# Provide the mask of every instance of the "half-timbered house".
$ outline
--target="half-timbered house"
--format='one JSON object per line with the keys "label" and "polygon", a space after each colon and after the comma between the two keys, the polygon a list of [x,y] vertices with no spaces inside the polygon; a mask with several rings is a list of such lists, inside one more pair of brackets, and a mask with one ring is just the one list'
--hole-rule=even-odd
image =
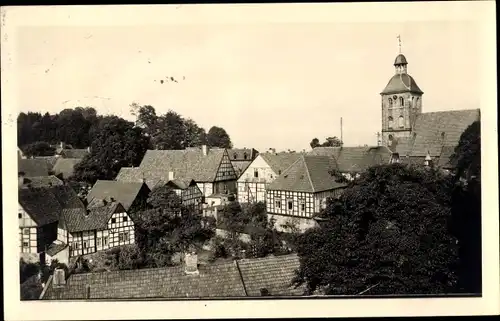
{"label": "half-timbered house", "polygon": [[149,187],[144,183],[114,181],[108,180],[98,180],[89,192],[86,198],[89,208],[99,206],[100,201],[104,200],[109,201],[113,199],[120,203],[129,214],[145,208],[150,191]]}
{"label": "half-timbered house", "polygon": [[179,196],[184,206],[189,207],[199,213],[203,212],[202,211],[202,206],[204,202],[204,198],[203,194],[198,186],[192,178],[191,180],[175,179],[172,172],[169,175],[170,179],[167,182],[161,181],[155,187],[165,186],[165,185],[173,189],[175,193]]}
{"label": "half-timbered house", "polygon": [[263,153],[258,155],[238,179],[237,183],[238,193],[238,201],[241,203],[265,202],[266,198],[265,193],[267,186],[272,182],[287,168],[299,158],[301,154],[293,153]]}
{"label": "half-timbered house", "polygon": [[339,197],[346,184],[338,182],[330,173],[338,168],[333,158],[326,156],[311,156],[301,155],[297,160],[269,185],[266,191],[266,207],[268,215],[275,219],[277,228],[281,228],[285,224],[295,221],[296,226],[300,231],[316,225],[313,217],[323,209],[326,205],[327,198],[332,197]]}
{"label": "half-timbered house", "polygon": [[102,206],[88,209],[64,209],[58,228],[58,240],[69,245],[69,255],[72,257],[89,254],[102,250],[124,245],[132,244],[135,242],[134,227],[134,223],[120,203],[116,202],[107,203]]}
{"label": "half-timbered house", "polygon": [[47,251],[57,239],[57,233],[58,222],[63,209],[76,208],[84,209],[84,205],[78,198],[73,190],[67,186],[58,186],[33,188],[34,187],[23,187],[19,188],[19,202],[18,213],[20,245],[20,252],[22,257],[29,261],[45,261],[45,255]]}
{"label": "half-timbered house", "polygon": [[202,192],[204,196],[209,196],[213,194],[225,194],[236,193],[236,181],[237,177],[226,149],[216,148],[209,148],[205,145],[200,148],[189,148],[185,150],[148,150],[145,154],[143,159],[139,167],[135,168],[126,167],[121,169],[116,178],[117,181],[130,182],[144,182],[151,188],[157,185],[159,181],[168,181],[170,172],[174,173],[176,179],[189,180],[194,180]]}

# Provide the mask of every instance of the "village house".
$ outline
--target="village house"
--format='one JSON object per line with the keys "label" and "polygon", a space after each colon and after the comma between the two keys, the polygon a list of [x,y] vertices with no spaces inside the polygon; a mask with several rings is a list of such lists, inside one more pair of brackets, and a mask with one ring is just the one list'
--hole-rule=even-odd
{"label": "village house", "polygon": [[63,209],[61,218],[59,222],[58,229],[57,240],[62,243],[69,244],[69,256],[72,257],[89,254],[119,246],[125,245],[134,244],[135,240],[135,229],[133,221],[119,202],[112,200],[112,202],[103,202],[102,206],[85,209],[81,208]]}
{"label": "village house", "polygon": [[149,187],[144,183],[114,181],[108,180],[97,180],[89,192],[86,197],[88,207],[91,208],[99,205],[102,200],[109,201],[113,199],[120,203],[129,214],[143,208],[145,208],[150,191]]}
{"label": "village house", "polygon": [[35,188],[23,186],[19,188],[18,193],[19,205],[18,212],[20,244],[20,249],[21,257],[27,261],[40,261],[45,262],[47,251],[57,239],[57,228],[59,219],[63,210],[75,208],[83,209],[84,206],[75,193],[70,187],[63,185],[57,186]]}
{"label": "village house", "polygon": [[196,183],[193,179],[175,179],[173,172],[169,172],[169,180],[165,182],[161,180],[155,187],[165,186],[165,185],[173,189],[175,193],[179,196],[184,206],[189,207],[196,211],[198,213],[202,213],[202,206],[204,202],[204,198],[203,194],[200,189]]}
{"label": "village house", "polygon": [[326,207],[326,200],[330,197],[339,197],[346,184],[338,182],[330,173],[338,168],[335,161],[332,157],[324,156],[320,156],[300,155],[300,157],[269,185],[266,191],[266,206],[268,215],[276,220],[276,227],[280,229],[287,224],[294,223],[295,227],[302,231],[310,227],[315,226],[314,216]]}
{"label": "village house", "polygon": [[256,157],[238,179],[237,184],[238,192],[237,194],[239,203],[265,202],[266,198],[265,193],[267,186],[272,182],[287,168],[297,160],[300,156],[300,154],[294,153],[262,153]]}
{"label": "village house", "polygon": [[226,149],[216,148],[209,148],[205,145],[200,148],[189,148],[185,150],[148,150],[145,154],[140,166],[136,168],[126,167],[122,167],[116,178],[117,181],[130,182],[145,182],[151,188],[157,185],[160,180],[168,181],[170,171],[174,174],[176,179],[189,180],[194,180],[206,198],[214,194],[227,194],[236,193],[236,181],[237,177]]}
{"label": "village house", "polygon": [[29,178],[25,177],[22,173],[19,173],[18,176],[19,188],[38,188],[43,187],[60,186],[64,185],[63,181],[60,180],[60,179],[53,175],[48,176],[30,177]]}
{"label": "village house", "polygon": [[249,149],[247,148],[237,149],[233,148],[233,149],[227,149],[232,164],[238,178],[242,174],[255,158],[258,156],[259,152],[253,148]]}
{"label": "village house", "polygon": [[67,179],[73,175],[74,173],[74,168],[76,164],[80,163],[82,159],[80,158],[65,158],[59,157],[55,162],[54,167],[53,165],[52,171],[55,175],[63,179]]}
{"label": "village house", "polygon": [[382,103],[382,144],[389,147],[396,157],[400,158],[402,163],[427,164],[431,163],[452,167],[449,157],[453,154],[452,150],[457,146],[461,135],[469,125],[481,118],[479,109],[444,111],[423,113],[422,91],[407,71],[408,62],[404,54],[399,54],[394,61],[395,73],[381,93]]}
{"label": "village house", "polygon": [[183,298],[197,299],[204,298],[217,298],[260,297],[299,296],[304,293],[304,287],[295,288],[292,284],[294,272],[300,265],[297,255],[272,256],[256,259],[249,259],[200,264],[197,255],[189,253],[184,256],[183,264],[179,266],[151,269],[126,270],[106,272],[64,275],[64,270],[57,270],[49,278],[40,297],[43,300],[64,300],[109,299],[118,300],[122,299]]}

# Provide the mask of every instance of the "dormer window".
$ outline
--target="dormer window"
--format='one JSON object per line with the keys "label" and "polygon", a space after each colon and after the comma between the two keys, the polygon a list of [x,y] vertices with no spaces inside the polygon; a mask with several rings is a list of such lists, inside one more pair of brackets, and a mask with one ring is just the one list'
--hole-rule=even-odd
{"label": "dormer window", "polygon": [[244,156],[243,154],[245,161],[248,157],[248,156],[246,152],[245,151]]}
{"label": "dormer window", "polygon": [[237,159],[237,155],[235,152],[233,155],[233,159],[237,160],[235,159]]}

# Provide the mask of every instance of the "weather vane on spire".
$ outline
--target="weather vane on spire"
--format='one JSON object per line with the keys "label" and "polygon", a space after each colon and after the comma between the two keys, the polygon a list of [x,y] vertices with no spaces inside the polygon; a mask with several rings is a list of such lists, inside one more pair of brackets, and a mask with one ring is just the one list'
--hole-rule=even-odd
{"label": "weather vane on spire", "polygon": [[401,55],[401,39],[400,35],[397,36],[398,40],[399,48],[399,52]]}

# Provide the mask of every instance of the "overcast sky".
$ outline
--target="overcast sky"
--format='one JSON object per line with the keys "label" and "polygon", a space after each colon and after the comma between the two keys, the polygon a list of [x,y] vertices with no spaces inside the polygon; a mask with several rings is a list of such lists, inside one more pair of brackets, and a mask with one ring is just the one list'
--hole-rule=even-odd
{"label": "overcast sky", "polygon": [[[329,14],[314,19],[312,10],[288,15],[288,19],[277,19],[275,14],[262,19],[262,11],[238,8],[223,15],[223,6],[141,8],[130,11],[105,8],[83,11],[51,11],[38,15],[32,25],[18,28],[15,38],[15,53],[11,56],[16,65],[17,111],[57,112],[78,106],[94,106],[100,114],[116,114],[132,121],[128,106],[133,102],[152,105],[160,115],[172,109],[187,118],[191,118],[207,130],[213,125],[225,128],[236,147],[253,147],[263,151],[269,148],[302,150],[315,136],[322,141],[329,136],[340,136],[340,118],[343,117],[343,138],[346,146],[374,145],[380,128],[381,108],[380,93],[394,73],[393,63],[398,51],[398,33],[402,40],[402,50],[408,61],[408,70],[424,93],[423,112],[446,110],[479,108],[481,83],[480,65],[482,48],[481,27],[474,19],[463,20],[464,12],[470,11],[471,2],[440,7],[441,15],[431,19],[429,4],[401,7],[388,5],[379,13],[365,6],[363,17],[378,16],[377,20],[359,17],[349,22],[339,7],[331,6]],[[178,79],[177,83],[159,81],[171,76]]]}

